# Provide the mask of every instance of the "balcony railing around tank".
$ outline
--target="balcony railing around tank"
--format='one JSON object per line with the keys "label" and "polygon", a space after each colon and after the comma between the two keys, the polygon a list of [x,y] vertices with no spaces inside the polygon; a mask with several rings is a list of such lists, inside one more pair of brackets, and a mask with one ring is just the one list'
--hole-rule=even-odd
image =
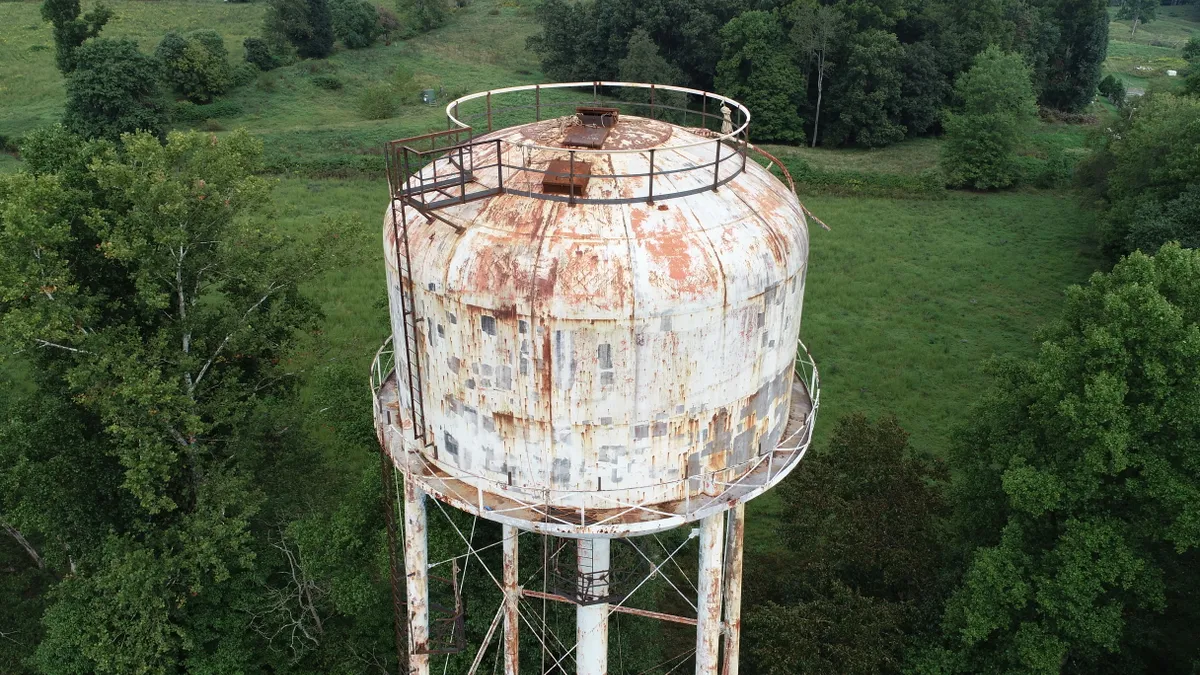
{"label": "balcony railing around tank", "polygon": [[[446,108],[449,130],[388,142],[385,154],[393,198],[402,199],[432,218],[435,209],[503,193],[571,204],[616,204],[663,201],[717,189],[744,172],[748,160],[750,112],[743,104],[718,94],[684,87],[641,83],[599,81],[529,85],[497,89],[468,95],[451,102]],[[702,139],[639,149],[571,147],[547,145],[493,135],[496,130],[558,118],[566,125],[581,106],[611,108],[622,114],[632,114],[685,127]],[[618,188],[645,182],[643,193],[626,197],[589,197],[572,187],[564,195],[532,189],[548,177],[573,187],[583,175],[582,165],[600,166],[589,158],[626,154],[625,171],[610,173],[586,172],[589,181],[609,181]],[[561,158],[567,170],[530,167],[529,158],[535,153]],[[618,91],[628,98],[641,91],[645,100],[625,100],[609,96]],[[520,174],[526,181],[511,180]]]}
{"label": "balcony railing around tank", "polygon": [[[497,517],[536,514],[542,523],[569,528],[584,527],[595,530],[625,522],[632,517],[642,521],[690,522],[728,504],[731,499],[745,500],[758,495],[781,480],[806,453],[811,443],[815,420],[820,403],[820,374],[810,352],[802,342],[797,345],[796,376],[806,395],[802,419],[795,426],[789,421],[790,434],[781,440],[775,450],[716,472],[705,472],[658,484],[646,490],[635,503],[625,500],[630,490],[576,490],[546,489],[526,490],[454,467],[446,466],[422,453],[406,452],[394,459],[408,463],[403,470],[420,475],[435,476],[445,489],[434,492],[447,501],[458,503],[459,507]],[[386,344],[380,350],[372,367],[372,387],[377,425],[387,424],[398,438],[407,438],[400,427],[405,415],[389,417],[380,394],[391,377],[386,369],[390,345]],[[573,497],[583,495],[601,500],[603,506],[562,506]],[[675,501],[681,484],[690,484],[680,505],[682,512],[664,510],[661,505]],[[510,497],[512,504],[498,508],[485,499],[484,490]],[[733,480],[723,480],[720,475],[734,475]],[[692,485],[700,487],[693,496]]]}

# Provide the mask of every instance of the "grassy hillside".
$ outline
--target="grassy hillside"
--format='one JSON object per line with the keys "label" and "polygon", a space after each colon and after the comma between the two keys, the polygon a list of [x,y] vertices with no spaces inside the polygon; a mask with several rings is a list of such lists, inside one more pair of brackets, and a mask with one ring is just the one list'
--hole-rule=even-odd
{"label": "grassy hillside", "polygon": [[[221,98],[236,114],[216,120],[215,128],[245,127],[265,138],[271,152],[345,154],[375,151],[386,140],[444,125],[442,106],[421,106],[413,97],[392,120],[364,121],[358,110],[358,97],[366,87],[390,82],[401,65],[428,86],[442,90],[447,96],[472,90],[538,80],[536,59],[523,48],[534,27],[520,3],[480,1],[454,12],[448,26],[415,39],[359,50],[341,50],[325,61],[303,61],[259,76],[258,80]],[[55,68],[50,25],[41,21],[38,2],[0,2],[0,96],[6,113],[0,117],[0,136],[13,137],[60,118],[65,96],[62,77]],[[151,52],[165,31],[212,28],[221,33],[235,63],[243,59],[242,40],[259,32],[265,3],[228,3],[217,0],[165,0],[150,2],[115,0],[108,3],[116,16],[103,30],[104,37],[129,37],[138,41],[144,51]],[[330,75],[343,82],[343,88],[332,92],[313,84],[313,75]]]}
{"label": "grassy hillside", "polygon": [[1172,69],[1182,72],[1189,66],[1181,55],[1182,48],[1191,37],[1200,37],[1200,5],[1159,6],[1156,19],[1149,23],[1139,25],[1136,35],[1132,33],[1130,20],[1116,20],[1117,8],[1111,8],[1110,40],[1107,60],[1104,65],[1105,72],[1119,75],[1128,88],[1144,89],[1156,80],[1162,87],[1178,83],[1179,77],[1172,83],[1166,76],[1166,71]]}

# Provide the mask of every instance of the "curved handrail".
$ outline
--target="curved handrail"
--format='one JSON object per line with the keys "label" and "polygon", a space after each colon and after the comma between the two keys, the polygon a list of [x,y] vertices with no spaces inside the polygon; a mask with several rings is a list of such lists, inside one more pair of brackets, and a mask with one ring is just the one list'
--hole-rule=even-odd
{"label": "curved handrail", "polygon": [[[747,132],[752,117],[748,108],[734,99],[712,92],[680,86],[616,81],[581,81],[573,82],[512,86],[468,94],[448,103],[445,110],[450,123],[461,129],[467,129],[472,127],[458,118],[460,104],[482,98],[490,100],[491,96],[520,92],[587,87],[599,88],[606,87],[640,88],[696,95],[730,105],[741,113],[740,122],[732,131],[699,141],[659,147],[659,151],[680,150],[709,144],[713,140],[736,140]],[[581,149],[574,150],[578,154],[630,154],[646,152],[642,149]],[[562,151],[561,147],[539,145],[532,141],[510,142],[511,145],[529,150]],[[623,102],[628,105],[640,105],[636,102]],[[552,102],[545,105],[562,105]]]}

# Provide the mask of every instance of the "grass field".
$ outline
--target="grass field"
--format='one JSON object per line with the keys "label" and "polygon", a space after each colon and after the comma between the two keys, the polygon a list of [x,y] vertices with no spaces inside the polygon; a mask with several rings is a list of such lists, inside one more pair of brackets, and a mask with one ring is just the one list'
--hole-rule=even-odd
{"label": "grass field", "polygon": [[1189,64],[1180,56],[1183,47],[1191,37],[1200,37],[1200,6],[1196,5],[1159,6],[1156,19],[1148,23],[1139,25],[1137,33],[1132,33],[1130,20],[1116,20],[1117,8],[1111,8],[1110,39],[1107,59],[1104,65],[1105,72],[1120,76],[1127,88],[1147,89],[1153,83],[1168,87],[1179,84],[1177,78],[1173,83],[1166,75],[1166,71],[1173,68],[1182,74]]}

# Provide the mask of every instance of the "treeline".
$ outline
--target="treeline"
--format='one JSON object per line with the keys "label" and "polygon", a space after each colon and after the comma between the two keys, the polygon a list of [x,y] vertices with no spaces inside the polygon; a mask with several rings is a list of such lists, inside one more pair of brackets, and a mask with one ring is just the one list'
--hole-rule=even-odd
{"label": "treeline", "polygon": [[541,58],[544,72],[550,80],[617,79],[621,63],[644,33],[652,40],[663,60],[657,81],[719,91],[743,100],[754,112],[757,139],[830,145],[880,146],[942,129],[942,110],[958,103],[953,90],[955,81],[988,45],[1019,54],[1030,72],[1035,98],[1043,107],[1077,112],[1092,102],[1107,49],[1109,18],[1106,0],[998,0],[991,2],[960,2],[952,0],[840,0],[823,4],[810,0],[723,1],[719,0],[617,0],[601,2],[545,0],[535,13],[544,31],[529,42]]}

